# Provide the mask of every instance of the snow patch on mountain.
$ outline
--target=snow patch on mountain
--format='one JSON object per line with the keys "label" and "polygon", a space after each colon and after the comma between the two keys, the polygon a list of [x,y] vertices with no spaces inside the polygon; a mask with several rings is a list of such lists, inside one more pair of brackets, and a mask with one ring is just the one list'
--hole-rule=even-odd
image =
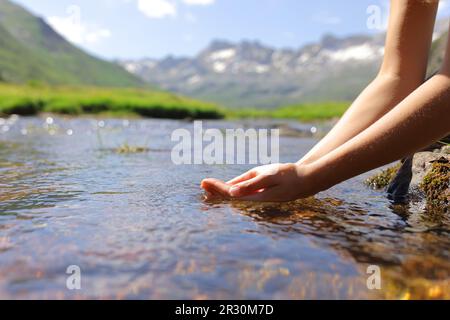
{"label": "snow patch on mountain", "polygon": [[[148,82],[165,89],[199,98],[204,98],[228,105],[243,106],[271,107],[281,104],[312,100],[352,100],[377,73],[384,54],[385,34],[355,35],[341,38],[326,34],[320,41],[297,48],[276,49],[256,41],[244,41],[237,43],[221,40],[214,41],[195,57],[179,58],[170,56],[163,59],[148,59],[119,61],[120,65]],[[437,23],[435,36],[442,35],[448,28],[448,18]]]}
{"label": "snow patch on mountain", "polygon": [[382,48],[373,46],[365,42],[364,44],[348,47],[340,50],[332,51],[327,52],[327,53],[331,59],[337,61],[341,62],[345,62],[353,60],[360,61],[368,61],[377,59],[381,56],[383,51]]}
{"label": "snow patch on mountain", "polygon": [[224,73],[226,71],[227,67],[227,65],[225,63],[221,62],[214,62],[213,67],[214,71],[218,73]]}
{"label": "snow patch on mountain", "polygon": [[228,49],[221,50],[214,52],[210,55],[210,59],[214,61],[217,60],[227,60],[232,58],[236,56],[236,49],[232,48]]}

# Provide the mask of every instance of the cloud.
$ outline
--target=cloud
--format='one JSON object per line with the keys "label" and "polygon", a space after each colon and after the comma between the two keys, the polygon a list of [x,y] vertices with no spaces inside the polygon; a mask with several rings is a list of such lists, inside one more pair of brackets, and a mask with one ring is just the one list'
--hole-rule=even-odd
{"label": "cloud", "polygon": [[[137,0],[137,6],[139,10],[148,17],[155,19],[160,19],[168,17],[173,17],[177,16],[178,12],[178,5],[182,3],[188,6],[206,6],[214,4],[217,0]],[[188,13],[184,16],[188,22],[194,22],[195,18],[192,14]],[[124,2],[130,2],[134,0],[121,0]]]}
{"label": "cloud", "polygon": [[84,37],[86,43],[97,43],[103,39],[110,38],[112,35],[111,31],[109,29],[103,28],[98,28],[100,29],[93,30],[89,32],[86,33]]}
{"label": "cloud", "polygon": [[215,3],[215,0],[182,0],[182,2],[188,5],[211,5]]}
{"label": "cloud", "polygon": [[158,19],[172,16],[176,16],[177,12],[177,8],[175,3],[171,1],[167,0],[138,0],[138,9],[148,17],[150,18],[154,18]]}
{"label": "cloud", "polygon": [[89,44],[93,44],[97,43],[103,39],[109,38],[113,35],[109,29],[100,27],[82,22],[81,17],[81,11],[79,7],[75,6],[69,6],[67,9],[67,16],[59,17],[61,16],[53,16],[47,17],[47,21],[55,30],[69,41],[78,45]]}

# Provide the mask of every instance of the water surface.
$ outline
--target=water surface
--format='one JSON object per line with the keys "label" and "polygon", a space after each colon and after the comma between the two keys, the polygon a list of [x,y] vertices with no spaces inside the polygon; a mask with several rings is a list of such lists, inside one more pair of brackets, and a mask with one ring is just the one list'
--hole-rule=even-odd
{"label": "water surface", "polygon": [[[391,204],[382,192],[370,190],[362,184],[367,174],[348,181],[311,199],[281,205],[216,202],[205,202],[198,183],[205,177],[230,178],[245,171],[249,166],[174,166],[171,161],[171,132],[178,128],[193,129],[189,122],[153,120],[48,119],[42,118],[15,118],[0,122],[0,298],[74,298],[203,299],[210,298],[293,299],[316,298],[322,299],[387,298],[450,298],[449,218],[425,212],[421,203],[398,206]],[[281,161],[297,161],[317,141],[312,137],[282,137],[281,142]],[[82,290],[72,292],[66,288],[66,268],[71,265],[80,266],[82,273]],[[379,265],[382,272],[382,290],[369,290],[366,285],[368,265]],[[271,126],[271,123],[207,122],[210,127],[228,128],[246,126]],[[150,152],[118,153],[113,149],[125,144],[150,147]],[[309,126],[295,125],[309,131]]]}

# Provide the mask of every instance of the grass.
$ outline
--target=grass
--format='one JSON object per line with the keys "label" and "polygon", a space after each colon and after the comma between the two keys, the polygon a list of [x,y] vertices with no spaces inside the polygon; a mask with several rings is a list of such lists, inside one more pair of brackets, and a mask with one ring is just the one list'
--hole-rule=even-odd
{"label": "grass", "polygon": [[282,107],[275,109],[243,109],[231,110],[227,112],[227,115],[232,118],[264,118],[287,119],[292,119],[306,122],[311,121],[329,120],[334,118],[338,118],[342,116],[349,106],[349,103],[343,102],[327,102],[323,103],[313,103],[294,105]]}
{"label": "grass", "polygon": [[340,117],[348,107],[348,103],[340,102],[314,103],[288,106],[275,109],[254,109],[250,108],[228,109],[214,104],[180,96],[166,92],[154,90],[133,88],[113,88],[70,86],[50,86],[34,82],[27,85],[0,84],[0,115],[16,114],[21,115],[34,115],[40,113],[52,113],[76,116],[87,114],[127,117],[134,116],[174,119],[218,119],[227,118],[231,119],[254,118],[293,119],[306,122],[311,121],[326,120]]}
{"label": "grass", "polygon": [[61,37],[43,21],[12,1],[0,0],[0,78],[13,83],[24,83],[30,79],[35,79],[53,84],[90,85],[118,87],[131,87],[145,85],[137,77],[129,73],[116,64],[99,59],[84,52]]}
{"label": "grass", "polygon": [[190,118],[195,119],[219,119],[225,116],[218,106],[213,104],[191,99],[160,91],[141,89],[85,87],[56,87],[36,84],[32,85],[22,86],[7,84],[0,84],[0,114],[9,115],[9,114],[32,115],[43,112],[71,115],[91,114],[130,115],[139,115],[145,117],[159,118],[182,119]]}

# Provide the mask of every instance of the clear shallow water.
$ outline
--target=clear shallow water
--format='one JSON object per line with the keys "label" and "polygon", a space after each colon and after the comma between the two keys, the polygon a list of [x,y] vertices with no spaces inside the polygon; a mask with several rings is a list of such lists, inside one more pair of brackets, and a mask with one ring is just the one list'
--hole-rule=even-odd
{"label": "clear shallow water", "polygon": [[[224,202],[204,202],[198,185],[204,177],[230,178],[246,170],[247,166],[176,166],[171,164],[170,151],[174,144],[169,140],[173,130],[182,127],[192,129],[192,124],[185,122],[153,120],[105,120],[105,126],[98,129],[98,120],[57,118],[53,124],[45,126],[45,118],[22,118],[0,126],[0,298],[182,298],[193,299],[216,298],[298,299],[309,298],[450,298],[449,219],[424,212],[420,204],[393,206],[382,193],[368,189],[362,183],[367,175],[353,179],[313,198],[283,205],[268,205]],[[281,138],[281,161],[295,161],[316,142],[311,138]],[[82,291],[66,290],[66,270],[69,265],[78,265],[82,272]],[[382,290],[367,290],[367,265],[380,265],[382,273]],[[118,154],[112,150],[125,143],[132,145],[148,145],[153,151],[134,154]],[[237,123],[214,122],[208,126],[227,128],[241,125]],[[251,126],[268,126],[263,123],[252,123]]]}

